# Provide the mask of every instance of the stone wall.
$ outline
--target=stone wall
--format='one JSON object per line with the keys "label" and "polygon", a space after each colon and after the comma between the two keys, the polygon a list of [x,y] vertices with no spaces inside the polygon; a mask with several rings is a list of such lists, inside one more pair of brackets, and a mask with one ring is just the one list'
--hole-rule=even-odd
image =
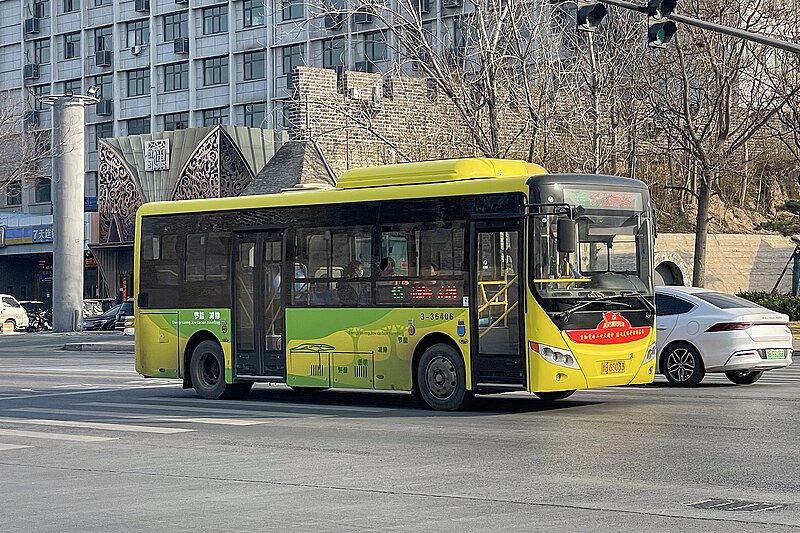
{"label": "stone wall", "polygon": [[[770,291],[776,283],[794,250],[795,246],[787,237],[776,235],[730,234],[710,234],[708,238],[706,273],[706,287],[733,293],[741,291],[763,290]],[[656,266],[667,261],[680,269],[685,284],[690,286],[692,277],[692,262],[694,246],[694,234],[673,234],[659,234],[656,244]],[[783,278],[779,287],[780,292],[788,292],[791,288],[791,265]]]}

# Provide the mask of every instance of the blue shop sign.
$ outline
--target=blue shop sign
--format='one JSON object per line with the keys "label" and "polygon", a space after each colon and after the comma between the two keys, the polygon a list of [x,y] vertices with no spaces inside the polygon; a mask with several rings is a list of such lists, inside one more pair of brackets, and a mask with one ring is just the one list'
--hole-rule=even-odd
{"label": "blue shop sign", "polygon": [[48,243],[53,242],[53,232],[52,225],[46,225],[27,227],[8,227],[4,228],[4,232],[2,245],[7,246],[25,244]]}
{"label": "blue shop sign", "polygon": [[84,208],[84,212],[98,212],[98,205],[97,201],[98,201],[97,197],[85,197]]}

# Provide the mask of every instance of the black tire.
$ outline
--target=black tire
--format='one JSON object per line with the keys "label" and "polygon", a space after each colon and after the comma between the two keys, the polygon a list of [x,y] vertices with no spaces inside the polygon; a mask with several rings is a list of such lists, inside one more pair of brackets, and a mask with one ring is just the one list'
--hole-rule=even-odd
{"label": "black tire", "polygon": [[243,399],[248,395],[252,386],[252,382],[238,383],[229,385],[225,383],[224,364],[224,357],[221,347],[214,341],[202,341],[193,352],[190,364],[190,374],[193,386],[199,397],[210,399]]}
{"label": "black tire", "polygon": [[661,372],[671,385],[688,387],[697,385],[701,382],[705,375],[705,370],[702,358],[695,347],[686,343],[676,343],[668,348],[661,357]]}
{"label": "black tire", "polygon": [[421,397],[429,407],[435,410],[450,411],[459,409],[467,398],[465,366],[461,354],[448,344],[440,343],[430,347],[423,353],[416,370],[419,393]]}
{"label": "black tire", "polygon": [[564,399],[570,396],[577,391],[573,390],[566,390],[564,391],[542,392],[534,392],[534,394],[542,400],[547,401],[551,401]]}
{"label": "black tire", "polygon": [[6,320],[5,323],[8,324],[10,323],[12,326],[12,331],[16,331],[17,329],[16,321],[13,319],[10,318]]}
{"label": "black tire", "polygon": [[725,373],[726,377],[732,382],[738,385],[743,385],[755,383],[763,375],[763,371],[751,371],[743,370],[741,371],[734,371]]}

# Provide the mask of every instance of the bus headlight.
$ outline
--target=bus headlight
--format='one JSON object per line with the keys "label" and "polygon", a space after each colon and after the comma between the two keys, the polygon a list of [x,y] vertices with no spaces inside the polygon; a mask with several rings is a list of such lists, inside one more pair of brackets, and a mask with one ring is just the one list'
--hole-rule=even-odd
{"label": "bus headlight", "polygon": [[561,348],[557,348],[549,346],[540,343],[538,353],[546,361],[561,366],[569,368],[578,369],[580,368],[572,352]]}
{"label": "bus headlight", "polygon": [[654,359],[655,359],[656,355],[656,345],[655,344],[651,345],[650,345],[647,351],[642,364],[644,365],[644,364],[648,363]]}

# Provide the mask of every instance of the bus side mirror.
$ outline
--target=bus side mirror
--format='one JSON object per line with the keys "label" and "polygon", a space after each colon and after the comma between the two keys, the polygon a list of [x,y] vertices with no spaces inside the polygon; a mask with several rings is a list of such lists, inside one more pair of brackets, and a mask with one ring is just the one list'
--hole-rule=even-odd
{"label": "bus side mirror", "polygon": [[576,226],[574,220],[566,218],[559,218],[557,224],[557,250],[561,253],[575,253]]}

